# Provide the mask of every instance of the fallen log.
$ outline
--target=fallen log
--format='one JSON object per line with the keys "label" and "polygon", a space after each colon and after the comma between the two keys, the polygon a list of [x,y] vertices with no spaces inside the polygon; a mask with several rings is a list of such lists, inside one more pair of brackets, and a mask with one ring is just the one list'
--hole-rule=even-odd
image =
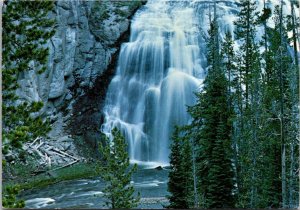
{"label": "fallen log", "polygon": [[28,147],[31,147],[34,143],[40,139],[41,139],[41,137],[37,137]]}
{"label": "fallen log", "polygon": [[45,154],[45,159],[47,163],[48,166],[51,167],[51,159],[47,154],[46,152]]}
{"label": "fallen log", "polygon": [[40,144],[35,147],[35,149],[37,149],[43,145],[44,143],[45,142],[41,142]]}
{"label": "fallen log", "polygon": [[[62,157],[66,158],[66,155],[60,154],[59,152],[53,151],[51,152],[55,154],[56,154]],[[48,152],[50,152],[49,150]]]}
{"label": "fallen log", "polygon": [[56,152],[60,153],[71,158],[75,160],[80,160],[78,158],[69,154],[55,148],[50,149]]}
{"label": "fallen log", "polygon": [[38,149],[33,149],[33,151],[37,153],[43,161],[45,161],[44,156]]}

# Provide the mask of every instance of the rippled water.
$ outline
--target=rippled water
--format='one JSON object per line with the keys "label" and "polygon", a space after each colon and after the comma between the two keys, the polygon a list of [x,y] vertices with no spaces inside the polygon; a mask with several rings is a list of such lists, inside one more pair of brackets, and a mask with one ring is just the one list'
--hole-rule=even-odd
{"label": "rippled water", "polygon": [[[104,183],[97,177],[92,179],[83,179],[70,181],[66,181],[43,188],[39,189],[29,190],[22,193],[21,197],[25,200],[26,208],[107,208],[105,205],[105,199],[103,196]],[[166,206],[168,202],[166,198],[167,193],[168,170],[157,170],[147,165],[142,167],[140,165],[137,172],[133,177],[133,184],[136,190],[141,193],[141,201],[138,208],[163,208],[162,204]]]}

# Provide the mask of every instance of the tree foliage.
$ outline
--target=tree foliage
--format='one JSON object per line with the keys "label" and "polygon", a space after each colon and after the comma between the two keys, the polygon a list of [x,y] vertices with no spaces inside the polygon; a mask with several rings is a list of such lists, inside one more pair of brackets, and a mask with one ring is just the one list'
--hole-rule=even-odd
{"label": "tree foliage", "polygon": [[25,202],[22,200],[18,200],[16,197],[16,196],[19,192],[20,191],[20,187],[16,185],[17,186],[11,186],[7,187],[3,190],[2,205],[3,207],[10,208],[24,208],[25,206]]}
{"label": "tree foliage", "polygon": [[170,158],[170,170],[169,174],[168,191],[172,194],[168,198],[170,203],[168,207],[169,208],[181,209],[185,209],[193,207],[193,201],[192,203],[193,193],[192,164],[192,150],[190,142],[184,135],[184,132],[179,127],[175,127],[174,133],[172,139],[171,151]]}
{"label": "tree foliage", "polygon": [[3,116],[2,120],[3,124],[3,130],[2,137],[4,148],[3,152],[6,153],[9,148],[21,148],[22,143],[33,139],[39,136],[45,135],[50,130],[49,123],[44,121],[37,113],[42,108],[43,103],[39,101],[26,101],[19,99],[15,92],[18,87],[18,79],[26,72],[32,70],[41,73],[46,69],[46,65],[48,54],[48,49],[45,44],[55,34],[54,25],[55,21],[48,16],[53,7],[54,2],[48,1],[5,1],[3,8],[3,56],[2,77],[3,81],[2,86],[3,92],[2,96],[3,100]]}
{"label": "tree foliage", "polygon": [[205,80],[202,92],[197,94],[197,103],[193,106],[189,107],[188,110],[194,120],[190,128],[193,134],[192,135],[196,142],[197,152],[197,167],[199,183],[199,190],[202,197],[202,207],[213,208],[234,207],[234,199],[233,194],[234,188],[233,184],[234,178],[231,159],[232,155],[230,133],[230,116],[231,112],[228,103],[228,81],[220,64],[221,60],[218,37],[218,25],[215,17],[211,25],[209,33],[210,37],[207,45],[208,51],[208,62],[209,64],[208,73]]}
{"label": "tree foliage", "polygon": [[120,132],[120,131],[115,128],[112,131],[113,140],[111,142],[108,138],[104,137],[106,146],[99,145],[99,150],[103,157],[103,161],[104,165],[100,169],[100,177],[106,182],[106,186],[104,190],[105,196],[107,199],[107,206],[114,209],[118,209],[133,208],[137,206],[140,198],[139,193],[136,197],[134,194],[134,188],[131,183],[131,178],[133,173],[138,169],[136,164],[131,168],[127,151],[127,145],[124,138]]}
{"label": "tree foliage", "polygon": [[[299,103],[299,78],[297,42],[297,33],[298,19],[294,16],[295,3],[291,1],[291,14],[284,14],[282,9],[285,5],[282,0],[272,9],[264,5],[263,13],[259,15],[254,0],[244,0],[239,3],[240,11],[235,22],[234,40],[229,30],[225,32],[224,40],[219,40],[219,35],[216,14],[216,1],[214,7],[214,18],[210,26],[207,48],[208,73],[205,79],[202,90],[196,94],[197,100],[195,106],[187,107],[192,119],[192,123],[184,127],[184,138],[174,132],[171,160],[172,165],[179,165],[184,158],[180,152],[182,139],[187,138],[194,143],[194,151],[196,151],[197,191],[199,195],[200,207],[209,208],[231,207],[252,208],[293,208],[297,206],[299,201],[299,178],[297,174],[299,170],[299,164],[297,160],[299,156],[299,136],[297,132],[299,128],[299,111],[297,107]],[[181,180],[184,173],[177,169],[177,173],[172,172],[172,185],[177,193],[172,194],[172,200],[182,204],[185,199],[181,185],[176,185],[174,180]],[[257,31],[263,25],[264,34],[261,38]],[[235,41],[240,48],[234,50]],[[273,22],[274,26],[269,26],[269,21]],[[177,158],[173,155],[177,153]]]}
{"label": "tree foliage", "polygon": [[[2,56],[2,126],[2,151],[5,156],[10,150],[15,151],[21,149],[24,142],[31,141],[37,137],[46,135],[50,129],[49,123],[42,118],[38,113],[44,105],[39,101],[26,101],[18,98],[15,91],[19,88],[18,83],[18,79],[27,72],[33,70],[41,74],[46,69],[46,65],[48,54],[48,49],[46,46],[47,41],[54,35],[54,20],[49,17],[49,13],[53,8],[54,2],[48,1],[17,1],[9,0],[3,2],[2,27],[2,39],[3,43]],[[24,202],[16,200],[16,195],[20,191],[17,186],[6,188],[3,192],[3,206],[10,208],[19,208],[24,207]],[[5,163],[2,167],[6,167]]]}

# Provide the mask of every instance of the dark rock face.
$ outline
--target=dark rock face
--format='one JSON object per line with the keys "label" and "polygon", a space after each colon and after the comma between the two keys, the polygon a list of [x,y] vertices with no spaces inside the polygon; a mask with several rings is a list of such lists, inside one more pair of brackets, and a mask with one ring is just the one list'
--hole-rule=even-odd
{"label": "dark rock face", "polygon": [[55,8],[50,16],[57,19],[56,29],[56,33],[48,43],[50,53],[47,70],[41,76],[33,69],[25,74],[19,80],[20,88],[16,91],[21,100],[36,101],[44,101],[44,107],[40,114],[46,117],[49,115],[53,123],[52,130],[49,134],[49,138],[58,138],[69,134],[81,136],[95,148],[95,140],[99,135],[99,130],[101,123],[101,112],[106,91],[114,73],[120,46],[123,41],[127,41],[129,33],[130,19],[141,5],[139,1],[70,1],[58,0],[55,4]]}

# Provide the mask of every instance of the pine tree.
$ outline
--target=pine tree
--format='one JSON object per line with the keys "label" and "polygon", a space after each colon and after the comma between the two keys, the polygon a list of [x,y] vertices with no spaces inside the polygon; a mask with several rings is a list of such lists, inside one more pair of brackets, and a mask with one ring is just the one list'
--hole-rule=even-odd
{"label": "pine tree", "polygon": [[292,38],[287,40],[292,43],[293,47],[293,54],[292,58],[293,62],[290,66],[288,73],[289,82],[290,98],[291,103],[288,114],[289,115],[288,119],[289,119],[287,127],[288,137],[287,135],[288,159],[288,172],[287,201],[287,207],[292,208],[298,207],[299,199],[299,177],[296,171],[299,170],[299,161],[297,161],[297,157],[299,160],[299,140],[297,143],[297,139],[299,135],[299,104],[299,50],[297,46],[299,35],[300,18],[295,15],[295,7],[299,8],[299,2],[291,0],[291,15],[287,15],[287,33],[292,32]]}
{"label": "pine tree", "polygon": [[253,67],[253,54],[256,46],[254,46],[254,41],[256,21],[256,15],[255,11],[256,9],[255,2],[251,0],[244,0],[240,2],[240,11],[238,15],[238,19],[235,23],[236,29],[235,31],[236,39],[241,40],[243,43],[240,50],[240,53],[242,57],[242,64],[240,67],[243,83],[245,86],[245,97],[244,95],[246,107],[247,107],[249,103],[249,82],[251,78],[251,70]]}
{"label": "pine tree", "polygon": [[[269,50],[267,51],[266,66],[266,73],[264,105],[266,110],[265,113],[266,123],[265,132],[272,134],[268,136],[268,144],[272,144],[274,149],[270,150],[266,143],[266,151],[275,151],[269,155],[270,161],[274,162],[273,174],[270,178],[275,183],[272,183],[269,191],[270,199],[273,206],[280,207],[280,202],[284,207],[288,207],[288,196],[290,199],[290,207],[292,204],[294,195],[293,194],[294,184],[298,182],[294,172],[295,170],[295,154],[298,150],[294,139],[296,139],[295,131],[297,130],[297,124],[295,118],[298,114],[298,110],[294,108],[298,97],[298,79],[297,62],[292,57],[293,55],[288,51],[291,51],[290,41],[287,35],[290,30],[291,32],[293,28],[289,28],[289,16],[285,17],[282,11],[282,4],[275,7],[273,20],[275,24],[275,28],[269,28],[268,32]],[[288,194],[288,188],[290,193]]]}
{"label": "pine tree", "polygon": [[25,202],[22,200],[18,200],[16,197],[17,193],[18,195],[20,191],[21,190],[19,186],[8,186],[2,191],[3,193],[2,202],[2,206],[8,208],[24,208],[25,206]]}
{"label": "pine tree", "polygon": [[240,177],[239,184],[239,205],[242,207],[248,207],[253,208],[257,206],[260,201],[259,193],[260,187],[260,182],[263,178],[261,176],[261,147],[260,143],[261,111],[261,87],[262,82],[260,56],[257,43],[255,42],[256,28],[258,21],[255,2],[251,0],[241,1],[241,8],[238,16],[238,20],[235,22],[236,28],[235,32],[236,38],[242,42],[242,44],[238,52],[239,58],[239,64],[238,64],[240,83],[239,93],[243,93],[239,99],[237,112],[237,121],[240,127],[238,130],[238,146],[239,150],[238,158],[239,166],[238,177]]}
{"label": "pine tree", "polygon": [[39,136],[45,135],[50,129],[49,122],[44,122],[42,118],[38,116],[33,116],[42,108],[43,104],[41,101],[35,102],[22,101],[16,96],[15,92],[18,87],[17,80],[25,72],[31,70],[41,73],[46,69],[46,65],[48,54],[48,48],[44,47],[46,43],[54,34],[54,21],[48,17],[48,13],[53,9],[54,2],[48,1],[20,1],[5,1],[3,7],[3,64],[2,69],[3,87],[3,130],[2,137],[3,143],[2,147],[4,155],[10,149],[21,148],[23,142],[29,141]]}
{"label": "pine tree", "polygon": [[[238,144],[238,161],[239,165],[238,176],[241,178],[238,184],[239,192],[239,206],[244,207],[256,207],[260,208],[269,207],[274,207],[287,206],[287,188],[290,189],[289,199],[292,203],[295,197],[292,193],[296,182],[294,170],[295,151],[297,152],[296,144],[290,142],[297,137],[294,136],[295,126],[295,121],[292,122],[293,116],[297,116],[297,111],[291,114],[293,99],[297,95],[295,88],[293,92],[292,87],[296,88],[295,77],[289,46],[289,41],[285,27],[286,23],[278,5],[274,12],[275,29],[267,27],[267,20],[273,12],[269,9],[265,7],[262,15],[255,22],[255,9],[254,4],[251,12],[251,1],[245,1],[240,5],[244,6],[240,12],[244,12],[244,18],[239,17],[236,32],[237,37],[245,43],[242,47],[244,52],[237,52],[241,55],[239,58],[241,62],[237,68],[242,70],[240,75],[244,77],[246,65],[248,61],[251,68],[248,79],[242,79],[241,84],[246,86],[248,82],[248,94],[237,104],[242,104],[239,109],[235,109],[237,117],[235,121],[242,125],[237,133],[241,133]],[[256,23],[263,23],[265,31],[263,44],[265,49],[264,55],[259,55],[258,46],[254,41]],[[247,35],[251,35],[250,30],[254,36],[249,40],[250,46],[247,57]],[[247,26],[250,19],[252,13],[253,21]],[[262,66],[260,60],[265,59]],[[291,145],[289,150],[286,145]],[[244,22],[244,26],[240,23]]]}
{"label": "pine tree", "polygon": [[[269,154],[265,155],[262,161],[264,166],[268,165],[268,167],[261,167],[261,173],[265,175],[261,184],[261,199],[260,203],[261,207],[269,206],[277,208],[280,206],[281,195],[280,172],[281,171],[280,166],[280,145],[278,142],[278,130],[280,130],[280,122],[276,115],[278,110],[274,106],[277,100],[278,99],[274,100],[274,98],[278,97],[279,92],[278,79],[277,74],[274,68],[274,62],[272,61],[274,45],[273,41],[278,39],[278,36],[274,33],[273,29],[269,28],[266,23],[267,19],[264,17],[264,43],[263,43],[265,50],[263,54],[264,62],[265,63],[263,67],[264,71],[263,77],[262,96],[262,112],[261,119],[263,126],[260,134],[262,141],[261,150],[263,154]],[[265,16],[265,9],[264,12],[262,16]]]}
{"label": "pine tree", "polygon": [[[48,53],[48,48],[44,47],[47,40],[54,35],[53,27],[55,22],[47,15],[53,8],[54,3],[50,1],[14,1],[11,0],[3,2],[3,11],[2,18],[3,28],[2,39],[3,43],[2,58],[2,114],[2,151],[4,155],[10,150],[16,151],[22,148],[22,143],[35,139],[37,137],[46,135],[50,129],[49,123],[43,120],[41,116],[37,116],[38,111],[42,108],[43,102],[36,102],[22,101],[16,96],[15,92],[18,87],[17,79],[25,72],[30,70],[34,70],[40,73],[46,69],[46,65]],[[3,192],[3,206],[11,208],[19,208],[25,205],[23,201],[16,200],[16,196],[20,189],[16,186],[6,188]],[[4,159],[2,163],[4,171],[7,165]]]}
{"label": "pine tree", "polygon": [[237,91],[238,87],[238,81],[237,83],[238,75],[238,74],[236,66],[236,59],[233,47],[234,43],[230,31],[226,31],[224,40],[222,44],[221,55],[221,60],[223,68],[224,68],[225,74],[228,80],[228,107],[231,109],[233,106],[233,101],[234,97],[233,90]]}
{"label": "pine tree", "polygon": [[106,205],[109,207],[114,209],[119,208],[133,208],[137,206],[140,198],[139,193],[137,197],[134,196],[134,188],[131,184],[131,178],[133,174],[137,169],[136,163],[133,167],[130,167],[129,156],[128,157],[127,146],[125,140],[120,131],[115,128],[112,131],[113,138],[112,142],[106,137],[104,137],[106,146],[99,145],[100,154],[102,154],[103,158],[104,165],[100,169],[100,176],[107,184],[104,190],[105,196],[107,199]]}
{"label": "pine tree", "polygon": [[197,160],[198,164],[197,166],[199,182],[199,188],[200,194],[204,197],[202,201],[202,207],[214,208],[233,207],[234,205],[233,189],[234,191],[233,178],[234,177],[231,160],[232,158],[231,141],[229,132],[230,128],[229,117],[230,119],[230,112],[228,104],[228,82],[225,76],[225,74],[220,64],[220,59],[218,35],[218,24],[217,26],[216,15],[211,25],[209,35],[209,41],[207,45],[208,51],[208,56],[209,70],[204,83],[203,92],[196,94],[198,99],[196,105],[188,108],[189,112],[194,119],[192,127],[197,127],[194,136],[197,141]]}
{"label": "pine tree", "polygon": [[168,198],[170,203],[168,208],[185,209],[193,207],[192,194],[193,190],[192,157],[192,150],[191,145],[188,139],[183,136],[182,132],[179,127],[175,127],[175,129],[172,138],[171,150],[170,159],[170,168],[168,186],[168,191],[172,194]]}
{"label": "pine tree", "polygon": [[192,146],[190,140],[187,135],[183,137],[182,154],[183,158],[182,165],[184,178],[183,180],[184,188],[185,186],[184,191],[186,198],[188,206],[188,208],[192,208],[196,206],[198,204],[196,203],[195,202],[195,196],[197,196],[193,190],[194,190],[193,173],[193,156]]}
{"label": "pine tree", "polygon": [[234,172],[235,182],[237,186],[235,194],[238,196],[239,192],[239,172],[240,168],[238,158],[238,140],[240,133],[240,128],[237,121],[238,119],[238,115],[237,110],[241,110],[241,106],[240,87],[239,83],[240,79],[237,68],[237,61],[233,46],[234,42],[230,31],[226,31],[224,40],[222,44],[221,55],[221,60],[223,69],[227,79],[228,79],[228,89],[227,95],[228,101],[228,107],[230,111],[230,121],[231,125],[230,130],[230,134],[232,141],[234,165]]}

